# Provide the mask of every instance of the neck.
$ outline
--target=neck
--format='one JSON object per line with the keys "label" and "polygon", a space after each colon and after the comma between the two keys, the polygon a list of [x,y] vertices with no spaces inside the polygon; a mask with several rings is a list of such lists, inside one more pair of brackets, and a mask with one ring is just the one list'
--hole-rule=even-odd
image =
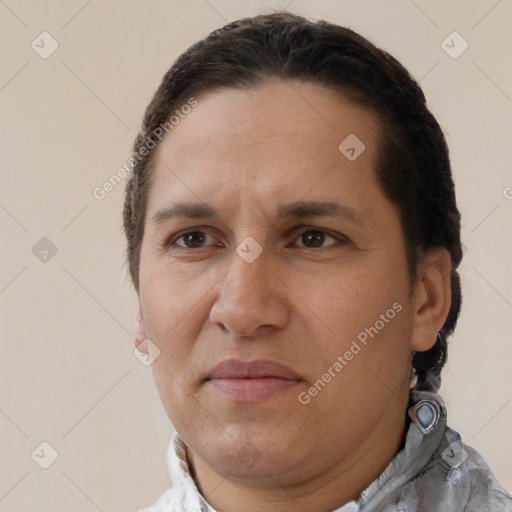
{"label": "neck", "polygon": [[247,485],[219,473],[205,462],[198,454],[188,448],[188,454],[192,472],[200,492],[210,505],[218,512],[237,512],[241,510],[248,512],[259,512],[263,510],[270,512],[303,512],[307,510],[330,512],[359,497],[362,491],[380,475],[403,446],[405,436],[406,418],[406,410],[408,402],[409,387],[407,382],[407,386],[402,389],[391,404],[386,414],[364,442],[343,459],[325,471],[305,481],[280,481],[270,478],[273,483],[262,485]]}

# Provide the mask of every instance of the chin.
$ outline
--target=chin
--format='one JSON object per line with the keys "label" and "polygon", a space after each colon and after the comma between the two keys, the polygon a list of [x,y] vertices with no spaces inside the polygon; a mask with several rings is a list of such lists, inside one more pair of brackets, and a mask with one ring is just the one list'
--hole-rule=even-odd
{"label": "chin", "polygon": [[309,466],[303,463],[308,460],[308,453],[298,453],[297,447],[308,445],[293,436],[279,435],[269,439],[269,434],[272,430],[267,427],[258,433],[253,431],[252,435],[248,435],[247,430],[234,434],[231,428],[230,433],[223,436],[215,436],[210,439],[203,434],[200,439],[200,450],[195,450],[207,463],[211,467],[224,476],[239,482],[259,486],[275,486],[277,481],[284,483],[289,479],[295,479],[300,478],[300,468]]}

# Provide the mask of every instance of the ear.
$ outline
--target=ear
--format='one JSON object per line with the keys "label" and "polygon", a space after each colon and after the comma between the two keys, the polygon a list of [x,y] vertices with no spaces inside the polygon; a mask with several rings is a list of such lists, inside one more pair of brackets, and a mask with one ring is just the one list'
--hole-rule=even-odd
{"label": "ear", "polygon": [[146,329],[141,307],[139,300],[138,310],[136,318],[135,335],[135,346],[140,353],[148,354],[149,350],[147,344],[147,340]]}
{"label": "ear", "polygon": [[451,303],[451,292],[450,275],[451,267],[450,256],[446,248],[438,247],[426,252],[421,259],[419,267],[419,274],[414,287],[414,315],[411,348],[415,351],[427,351],[436,343],[437,333],[443,326],[448,315]]}

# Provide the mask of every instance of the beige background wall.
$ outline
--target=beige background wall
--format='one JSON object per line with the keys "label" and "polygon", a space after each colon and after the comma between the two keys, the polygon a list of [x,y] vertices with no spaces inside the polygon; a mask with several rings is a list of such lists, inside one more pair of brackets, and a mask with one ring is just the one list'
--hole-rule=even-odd
{"label": "beige background wall", "polygon": [[[170,64],[189,45],[230,20],[283,7],[310,17],[322,17],[357,29],[400,59],[420,81],[450,143],[460,207],[463,215],[463,239],[467,252],[461,268],[465,300],[461,321],[451,347],[442,392],[449,407],[450,424],[484,455],[505,487],[512,490],[512,333],[512,270],[511,263],[512,191],[511,156],[512,110],[510,0],[451,1],[403,0],[333,1],[136,0],[1,0],[0,138],[2,183],[0,191],[1,256],[0,267],[1,346],[0,361],[0,511],[128,511],[151,503],[169,484],[164,453],[172,433],[149,372],[132,354],[135,299],[123,265],[124,240],[121,229],[122,184],[101,200],[93,198],[92,190],[106,181],[126,160],[147,102]],[[32,460],[31,453],[44,440],[57,450],[59,458],[45,471]],[[458,59],[447,55],[440,43],[456,30],[470,46]],[[42,32],[46,31],[58,42],[58,49],[45,60],[30,47],[33,40],[39,53],[49,52],[52,42]],[[34,456],[40,463],[50,462],[51,450],[43,445]],[[448,40],[453,52],[461,51],[463,40]]]}

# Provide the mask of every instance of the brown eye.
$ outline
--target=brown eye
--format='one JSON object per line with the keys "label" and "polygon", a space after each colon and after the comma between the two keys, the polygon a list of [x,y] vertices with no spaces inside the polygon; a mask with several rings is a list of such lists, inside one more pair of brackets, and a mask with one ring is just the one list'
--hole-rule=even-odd
{"label": "brown eye", "polygon": [[303,246],[308,248],[312,248],[325,247],[324,243],[330,239],[330,243],[327,244],[327,246],[331,245],[337,241],[334,237],[320,230],[307,230],[300,234],[299,239],[303,245],[298,246]]}
{"label": "brown eye", "polygon": [[198,248],[205,247],[205,242],[210,241],[209,245],[213,245],[212,242],[215,243],[215,239],[210,235],[202,231],[193,231],[184,234],[177,238],[174,243],[175,244],[181,247],[190,248]]}

